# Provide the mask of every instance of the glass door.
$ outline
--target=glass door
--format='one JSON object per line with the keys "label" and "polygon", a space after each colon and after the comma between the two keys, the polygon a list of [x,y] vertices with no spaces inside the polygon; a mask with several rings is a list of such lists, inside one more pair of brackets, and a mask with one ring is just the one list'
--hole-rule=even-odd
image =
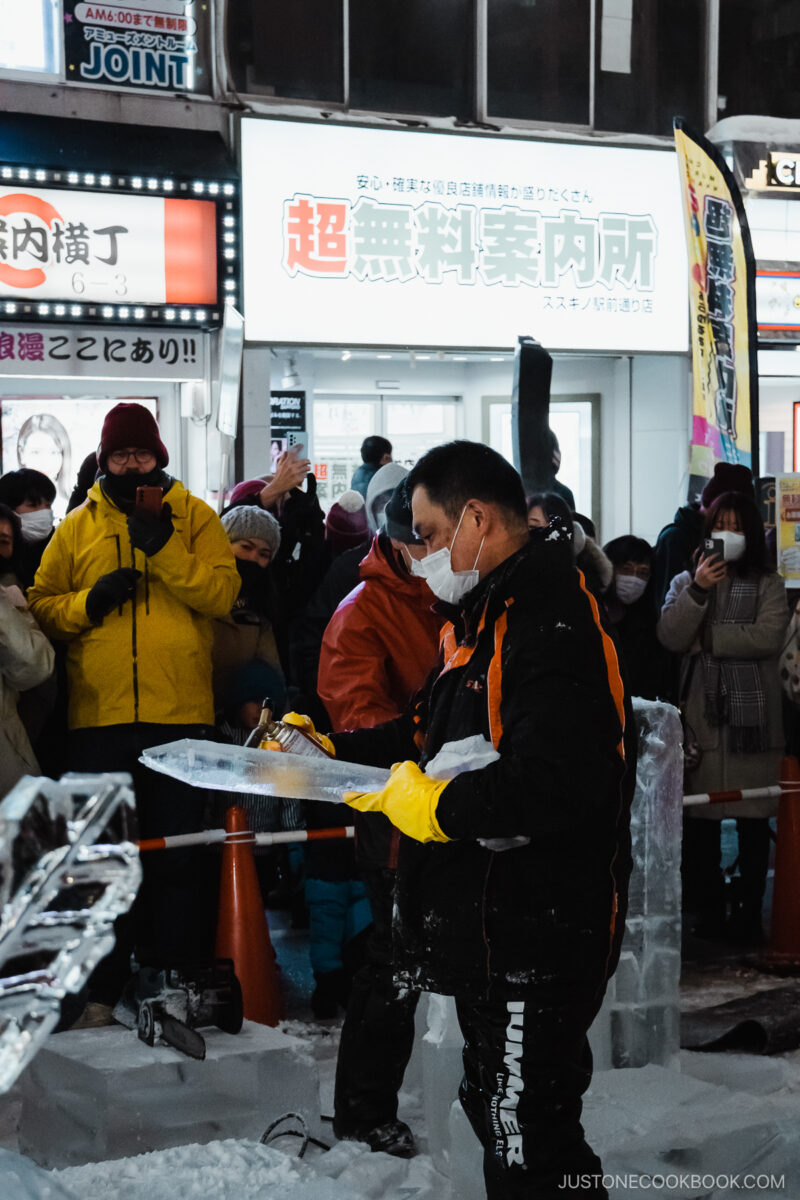
{"label": "glass door", "polygon": [[350,485],[353,473],[361,463],[360,446],[366,436],[378,434],[387,438],[392,444],[394,460],[409,468],[429,449],[459,436],[461,421],[460,403],[456,397],[382,395],[371,397],[315,397],[313,404],[312,466],[317,480],[318,495],[322,506],[326,510]]}

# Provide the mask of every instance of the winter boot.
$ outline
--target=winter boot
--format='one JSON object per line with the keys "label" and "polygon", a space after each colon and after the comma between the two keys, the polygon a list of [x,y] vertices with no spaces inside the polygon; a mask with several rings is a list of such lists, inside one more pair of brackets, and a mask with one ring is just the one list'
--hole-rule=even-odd
{"label": "winter boot", "polygon": [[416,1143],[409,1126],[397,1118],[395,1118],[381,1125],[371,1128],[346,1128],[334,1122],[334,1133],[339,1140],[352,1140],[367,1143],[373,1152],[382,1152],[399,1158],[413,1158],[418,1152]]}

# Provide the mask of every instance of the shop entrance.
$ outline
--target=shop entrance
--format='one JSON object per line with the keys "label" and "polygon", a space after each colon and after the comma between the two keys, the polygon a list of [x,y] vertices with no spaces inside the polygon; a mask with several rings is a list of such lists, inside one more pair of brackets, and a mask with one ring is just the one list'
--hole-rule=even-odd
{"label": "shop entrance", "polygon": [[326,509],[349,487],[352,475],[361,462],[359,450],[364,437],[376,434],[386,437],[393,446],[393,459],[410,469],[428,449],[461,436],[462,422],[461,404],[456,396],[390,395],[352,397],[317,395],[313,402],[313,428],[312,459],[321,506]]}

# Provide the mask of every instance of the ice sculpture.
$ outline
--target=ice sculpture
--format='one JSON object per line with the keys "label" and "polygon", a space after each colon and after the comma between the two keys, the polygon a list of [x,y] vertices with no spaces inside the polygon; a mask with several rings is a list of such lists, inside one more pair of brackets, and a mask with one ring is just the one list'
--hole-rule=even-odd
{"label": "ice sculpture", "polygon": [[7,1091],[58,1021],[63,996],[80,991],[95,966],[114,946],[113,920],[130,907],[142,877],[137,849],[128,836],[128,818],[134,806],[130,775],[115,774],[87,776],[67,775],[58,783],[48,779],[24,777],[0,803],[0,1095]]}
{"label": "ice sculpture", "polygon": [[340,803],[345,791],[367,792],[381,790],[391,774],[388,770],[363,766],[333,759],[220,744],[200,740],[185,739],[144,750],[140,760],[145,766],[197,787]]}
{"label": "ice sculpture", "polygon": [[682,732],[678,711],[669,704],[633,698],[633,708],[639,732],[639,752],[636,789],[631,810],[631,830],[633,862],[625,930],[620,961],[592,1031],[591,1039],[597,1067],[636,1067],[651,1063],[667,1066],[679,1050],[679,1004],[678,989],[681,960],[681,892],[680,869],[683,779]]}

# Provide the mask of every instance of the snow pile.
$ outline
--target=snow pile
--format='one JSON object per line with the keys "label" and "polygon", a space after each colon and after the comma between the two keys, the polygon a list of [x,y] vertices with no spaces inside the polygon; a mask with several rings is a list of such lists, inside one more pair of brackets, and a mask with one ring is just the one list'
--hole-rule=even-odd
{"label": "snow pile", "polygon": [[[363,1143],[339,1143],[329,1152],[308,1163],[278,1149],[248,1141],[228,1140],[204,1145],[179,1147],[115,1161],[68,1168],[50,1173],[51,1179],[77,1200],[231,1200],[407,1200],[448,1200],[449,1182],[435,1171],[427,1155],[409,1161],[371,1153]],[[43,1191],[35,1200],[49,1200]],[[54,1193],[51,1200],[62,1200],[62,1194]]]}
{"label": "snow pile", "polygon": [[190,1145],[113,1161],[63,1169],[52,1173],[53,1178],[78,1197],[94,1200],[197,1200],[200,1196],[219,1200],[268,1200],[273,1197],[283,1200],[352,1200],[354,1194],[330,1178],[320,1178],[310,1166],[275,1149],[248,1141],[225,1140],[204,1146]]}

